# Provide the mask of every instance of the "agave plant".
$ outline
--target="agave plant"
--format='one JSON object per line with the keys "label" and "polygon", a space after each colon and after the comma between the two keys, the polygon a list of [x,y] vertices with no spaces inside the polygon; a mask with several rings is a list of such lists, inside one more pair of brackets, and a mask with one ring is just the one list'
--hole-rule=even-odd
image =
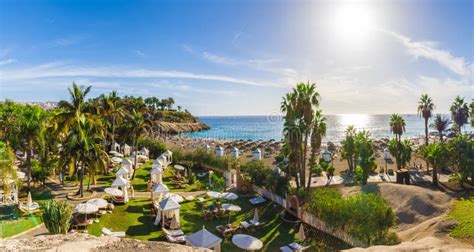
{"label": "agave plant", "polygon": [[50,234],[65,234],[68,232],[70,225],[70,220],[72,216],[73,211],[71,207],[67,202],[58,200],[48,200],[50,201],[41,202],[40,205],[42,212],[42,219],[44,223]]}

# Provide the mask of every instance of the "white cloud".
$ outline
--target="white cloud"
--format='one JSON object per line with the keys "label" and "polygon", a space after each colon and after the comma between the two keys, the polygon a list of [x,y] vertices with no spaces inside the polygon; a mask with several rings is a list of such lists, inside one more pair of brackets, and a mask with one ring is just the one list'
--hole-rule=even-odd
{"label": "white cloud", "polygon": [[68,36],[60,38],[55,39],[51,44],[54,47],[65,47],[74,45],[79,43],[85,39],[86,37],[83,35],[70,35],[72,36]]}
{"label": "white cloud", "polygon": [[9,58],[9,59],[0,60],[0,65],[6,65],[11,64],[16,62],[16,60],[14,59]]}
{"label": "white cloud", "polygon": [[395,38],[399,42],[406,48],[408,53],[415,57],[421,57],[435,61],[441,65],[445,67],[451,71],[461,76],[466,77],[470,75],[472,70],[472,65],[470,68],[470,63],[466,61],[463,57],[458,57],[454,56],[448,51],[437,48],[438,43],[430,41],[413,41],[413,39],[398,33],[391,31],[383,30],[381,31]]}
{"label": "white cloud", "polygon": [[135,55],[141,58],[142,58],[146,57],[145,53],[141,52],[143,51],[137,50],[132,51],[136,54]]}

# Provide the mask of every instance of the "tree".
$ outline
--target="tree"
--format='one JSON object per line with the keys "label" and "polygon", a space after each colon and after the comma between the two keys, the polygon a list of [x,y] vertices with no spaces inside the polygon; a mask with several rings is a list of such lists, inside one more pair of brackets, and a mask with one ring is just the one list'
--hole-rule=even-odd
{"label": "tree", "polygon": [[466,183],[470,177],[472,182],[474,178],[474,144],[467,134],[461,134],[448,143],[449,156],[457,174],[459,175],[461,187]]}
{"label": "tree", "polygon": [[428,134],[428,122],[430,118],[431,118],[435,107],[433,103],[431,98],[427,94],[423,94],[420,98],[417,109],[419,116],[424,118],[425,132],[425,145],[428,145],[428,139],[429,141]]}
{"label": "tree", "polygon": [[400,143],[394,139],[389,140],[389,144],[388,148],[391,155],[395,157],[398,170],[399,169],[400,169],[408,164],[411,159],[411,156],[412,150],[410,142],[406,139]]}
{"label": "tree", "polygon": [[435,117],[433,124],[430,125],[430,127],[434,129],[438,132],[439,136],[441,142],[443,142],[443,132],[447,131],[451,123],[450,119],[439,114],[438,113]]}
{"label": "tree", "polygon": [[471,121],[471,126],[474,127],[474,99],[472,100],[471,101],[470,105],[471,113],[470,111]]}
{"label": "tree", "polygon": [[469,109],[468,104],[463,100],[465,99],[458,96],[457,96],[451,106],[450,109],[452,120],[456,123],[458,132],[461,132],[461,127],[462,129],[463,125],[468,123],[469,113]]}
{"label": "tree", "polygon": [[360,131],[355,135],[354,139],[354,143],[355,155],[357,158],[357,162],[356,177],[358,181],[364,185],[366,185],[369,174],[376,166],[375,159],[376,161],[372,140],[370,139],[370,135],[368,131]]}
{"label": "tree", "polygon": [[447,149],[445,144],[443,143],[432,143],[424,147],[423,145],[421,148],[421,152],[424,159],[430,163],[430,164],[433,168],[433,177],[432,184],[435,186],[439,185],[438,184],[438,171],[446,165],[449,159],[448,153],[448,149]]}
{"label": "tree", "polygon": [[346,129],[345,133],[345,137],[341,142],[341,157],[346,160],[347,160],[349,169],[349,173],[352,174],[354,170],[355,166],[356,155],[355,144],[354,139],[356,134],[356,130],[354,126],[350,126]]}
{"label": "tree", "polygon": [[[314,128],[314,119],[315,111],[319,104],[320,95],[316,90],[316,85],[308,83],[298,83],[291,93],[287,94],[284,98],[281,107],[282,112],[286,113],[285,117],[284,130],[285,140],[291,148],[290,158],[291,166],[294,166],[298,170],[299,178],[297,181],[297,187],[304,187],[306,180],[306,171],[307,147]],[[310,166],[311,167],[315,166],[313,162]]]}
{"label": "tree", "polygon": [[308,179],[307,188],[310,188],[312,176],[313,169],[311,168],[315,165],[316,161],[316,156],[320,150],[322,139],[326,134],[326,127],[327,129],[326,121],[325,117],[323,115],[321,110],[317,110],[314,115],[313,118],[313,123],[312,121],[313,128],[311,134],[311,154],[309,162],[310,162],[309,178]]}
{"label": "tree", "polygon": [[137,161],[138,141],[139,137],[151,131],[151,122],[145,119],[142,113],[137,111],[133,110],[129,117],[128,126],[130,130],[130,133],[132,137],[133,145],[136,155],[134,161],[134,171],[132,176],[132,180],[134,179],[137,166]]}
{"label": "tree", "polygon": [[4,142],[0,141],[0,184],[2,185],[2,189],[5,195],[11,195],[10,179],[13,180],[18,189],[22,182],[18,178],[16,169],[14,167],[14,163],[15,159],[14,154],[11,148]]}
{"label": "tree", "polygon": [[395,156],[397,163],[397,169],[401,169],[401,164],[399,163],[400,159],[401,150],[402,146],[401,145],[401,135],[405,132],[405,128],[406,124],[404,118],[397,114],[392,114],[392,115],[390,119],[390,128],[392,133],[395,134],[395,139],[397,143],[396,145],[395,152],[390,154]]}

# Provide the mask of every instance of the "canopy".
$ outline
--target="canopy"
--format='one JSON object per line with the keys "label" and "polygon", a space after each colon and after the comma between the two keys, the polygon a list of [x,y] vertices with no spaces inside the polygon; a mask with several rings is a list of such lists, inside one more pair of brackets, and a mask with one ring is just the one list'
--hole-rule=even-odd
{"label": "canopy", "polygon": [[165,193],[169,192],[169,190],[167,186],[162,183],[158,183],[160,184],[157,184],[153,187],[152,192],[155,193]]}
{"label": "canopy", "polygon": [[179,165],[174,165],[174,167],[175,169],[180,171],[184,171],[185,169],[183,166]]}
{"label": "canopy", "polygon": [[159,204],[161,210],[163,211],[167,211],[172,210],[179,209],[182,207],[177,202],[170,198],[165,198],[167,199],[162,200]]}
{"label": "canopy", "polygon": [[163,172],[161,168],[156,166],[149,172],[152,174],[159,174]]}
{"label": "canopy", "polygon": [[129,173],[129,172],[125,167],[121,167],[116,173],[116,176],[123,175],[128,175]]}
{"label": "canopy", "polygon": [[108,204],[108,203],[105,199],[101,198],[95,198],[88,200],[87,203],[95,205],[99,208],[106,208]]}
{"label": "canopy", "polygon": [[110,195],[113,196],[118,197],[122,196],[123,192],[120,189],[116,188],[106,188],[104,191],[105,193]]}
{"label": "canopy", "polygon": [[75,208],[75,211],[82,214],[88,214],[97,212],[99,209],[96,205],[88,203],[80,203],[82,204],[78,204]]}
{"label": "canopy", "polygon": [[228,200],[234,200],[238,199],[238,197],[235,193],[229,192],[224,192],[226,193],[223,193],[222,192],[221,197]]}
{"label": "canopy", "polygon": [[225,210],[230,211],[237,212],[241,211],[241,207],[237,205],[231,204],[226,204],[228,203],[224,204],[223,203],[222,208]]}
{"label": "canopy", "polygon": [[167,150],[162,154],[166,156],[172,155],[172,152],[170,150]]}
{"label": "canopy", "polygon": [[261,153],[261,150],[258,148],[257,148],[252,152],[255,153]]}
{"label": "canopy", "polygon": [[122,165],[123,166],[127,168],[132,166],[133,165],[130,159],[126,158],[124,160],[123,158]]}
{"label": "canopy", "polygon": [[263,246],[263,242],[258,239],[252,236],[243,234],[237,234],[232,237],[232,243],[238,247],[245,250],[258,250],[262,248]]}
{"label": "canopy", "polygon": [[222,194],[218,192],[213,191],[209,191],[208,193],[207,191],[207,195],[210,197],[215,198],[221,198],[222,196]]}
{"label": "canopy", "polygon": [[113,182],[111,186],[112,187],[123,187],[127,185],[128,185],[128,181],[122,177],[117,177]]}
{"label": "canopy", "polygon": [[183,197],[177,194],[171,193],[170,193],[166,196],[169,198],[170,198],[178,203],[180,203],[184,201]]}
{"label": "canopy", "polygon": [[203,226],[202,230],[199,231],[189,236],[185,236],[186,243],[190,245],[195,247],[208,248],[218,247],[217,251],[220,250],[220,244],[222,241],[222,239],[207,230]]}

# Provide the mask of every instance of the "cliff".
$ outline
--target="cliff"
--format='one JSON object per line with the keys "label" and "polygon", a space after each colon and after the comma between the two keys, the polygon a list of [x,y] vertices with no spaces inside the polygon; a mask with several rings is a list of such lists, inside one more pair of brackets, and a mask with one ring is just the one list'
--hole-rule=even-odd
{"label": "cliff", "polygon": [[161,122],[156,122],[156,126],[155,124],[156,131],[160,132],[163,134],[169,134],[173,135],[188,132],[192,132],[204,130],[208,130],[209,126],[204,123],[199,121],[191,122],[171,122],[159,121]]}
{"label": "cliff", "polygon": [[97,237],[86,234],[78,233],[73,234],[61,235],[42,235],[24,239],[13,239],[0,241],[0,251],[62,251],[66,252],[77,251],[86,252],[91,251],[137,251],[146,252],[150,251],[159,252],[173,252],[177,251],[184,252],[199,252],[210,251],[210,250],[199,248],[195,248],[187,246],[162,242],[150,241],[143,241],[126,238],[120,238],[107,236]]}

